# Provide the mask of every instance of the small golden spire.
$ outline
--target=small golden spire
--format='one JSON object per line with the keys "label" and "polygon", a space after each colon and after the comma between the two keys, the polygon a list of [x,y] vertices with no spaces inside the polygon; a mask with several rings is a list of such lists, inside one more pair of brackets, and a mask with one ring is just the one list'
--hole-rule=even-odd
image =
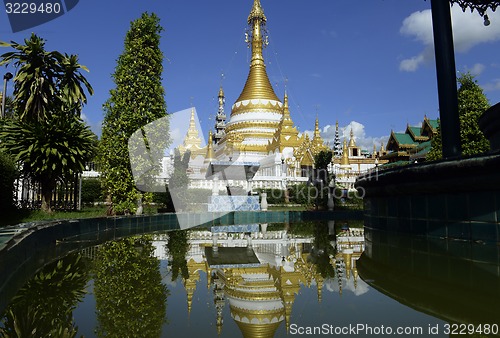
{"label": "small golden spire", "polygon": [[350,132],[350,136],[349,147],[356,147],[355,141],[354,138],[354,134],[352,128],[351,128]]}
{"label": "small golden spire", "polygon": [[205,161],[209,162],[215,158],[215,156],[213,148],[213,137],[212,132],[210,129],[209,134],[207,146],[207,152],[205,157]]}
{"label": "small golden spire", "polygon": [[321,303],[322,301],[322,296],[323,282],[323,278],[318,273],[318,276],[316,278],[317,290],[318,302]]}
{"label": "small golden spire", "polygon": [[317,116],[315,122],[315,129],[314,134],[315,138],[317,134],[318,136],[320,135],[319,126],[319,121]]}
{"label": "small golden spire", "polygon": [[347,142],[345,138],[343,144],[343,149],[341,163],[341,167],[350,166],[348,154],[348,151]]}
{"label": "small golden spire", "polygon": [[220,86],[220,91],[219,89],[218,96],[219,98],[224,97],[224,92],[222,86]]}
{"label": "small golden spire", "polygon": [[192,151],[201,149],[201,139],[198,130],[196,126],[195,117],[195,110],[196,109],[192,108],[188,131],[187,132],[182,145],[179,146],[180,153],[183,153],[188,150]]}

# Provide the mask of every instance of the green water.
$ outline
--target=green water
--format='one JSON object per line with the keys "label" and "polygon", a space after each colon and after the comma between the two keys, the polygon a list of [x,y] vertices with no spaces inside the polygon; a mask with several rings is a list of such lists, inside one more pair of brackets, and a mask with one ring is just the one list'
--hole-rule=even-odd
{"label": "green water", "polygon": [[[19,291],[4,313],[0,336],[53,337],[233,337],[346,336],[373,337],[390,335],[399,337],[498,336],[500,320],[500,282],[499,247],[465,242],[431,241],[420,238],[393,236],[367,230],[363,233],[359,223],[332,221],[291,224],[269,224],[253,234],[221,233],[215,241],[209,228],[151,234],[117,240],[79,250],[46,266]],[[344,230],[350,224],[350,233]]]}

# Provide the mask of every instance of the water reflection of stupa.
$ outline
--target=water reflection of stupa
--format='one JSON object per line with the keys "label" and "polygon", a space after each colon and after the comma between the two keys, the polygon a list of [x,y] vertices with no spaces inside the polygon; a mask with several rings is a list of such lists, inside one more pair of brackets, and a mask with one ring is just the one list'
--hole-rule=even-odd
{"label": "water reflection of stupa", "polygon": [[[301,287],[317,287],[317,300],[321,302],[324,279],[311,259],[314,243],[314,236],[301,236],[290,234],[287,228],[279,230],[267,230],[268,224],[216,227],[209,230],[190,231],[188,237],[189,250],[186,254],[188,276],[182,280],[186,290],[188,313],[192,310],[194,293],[202,271],[207,274],[207,287],[213,287],[213,302],[217,315],[215,319],[218,334],[222,333],[224,322],[228,318],[223,318],[223,309],[228,303],[231,316],[245,337],[272,337],[283,321],[288,331],[291,320],[293,303]],[[334,267],[339,283],[339,293],[346,283],[353,283],[355,288],[357,284],[356,262],[364,247],[362,229],[355,233],[346,231],[337,238],[337,242],[332,240],[332,247],[338,247],[340,251],[329,257],[329,263]],[[170,255],[165,249],[165,242],[169,239],[168,234],[157,237],[154,243],[157,248],[156,255],[161,259],[169,259]]]}

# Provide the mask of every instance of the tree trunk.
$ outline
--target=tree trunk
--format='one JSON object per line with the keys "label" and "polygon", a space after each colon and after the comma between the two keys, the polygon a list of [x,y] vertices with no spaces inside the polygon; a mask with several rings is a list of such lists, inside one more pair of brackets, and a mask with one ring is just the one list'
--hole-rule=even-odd
{"label": "tree trunk", "polygon": [[52,208],[51,203],[52,193],[55,187],[55,183],[51,182],[43,182],[41,183],[42,187],[42,201],[41,210],[47,213],[52,213]]}

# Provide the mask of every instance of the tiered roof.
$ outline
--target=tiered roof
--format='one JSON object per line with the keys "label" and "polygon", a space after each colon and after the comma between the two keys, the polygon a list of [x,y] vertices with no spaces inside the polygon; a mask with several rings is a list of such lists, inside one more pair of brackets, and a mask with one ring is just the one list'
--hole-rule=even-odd
{"label": "tiered roof", "polygon": [[380,158],[386,159],[391,162],[402,161],[417,160],[425,157],[426,153],[430,150],[431,144],[431,139],[436,135],[439,124],[438,119],[432,120],[424,116],[424,119],[420,127],[407,125],[407,127],[404,133],[397,133],[392,131],[386,146],[388,153]]}

